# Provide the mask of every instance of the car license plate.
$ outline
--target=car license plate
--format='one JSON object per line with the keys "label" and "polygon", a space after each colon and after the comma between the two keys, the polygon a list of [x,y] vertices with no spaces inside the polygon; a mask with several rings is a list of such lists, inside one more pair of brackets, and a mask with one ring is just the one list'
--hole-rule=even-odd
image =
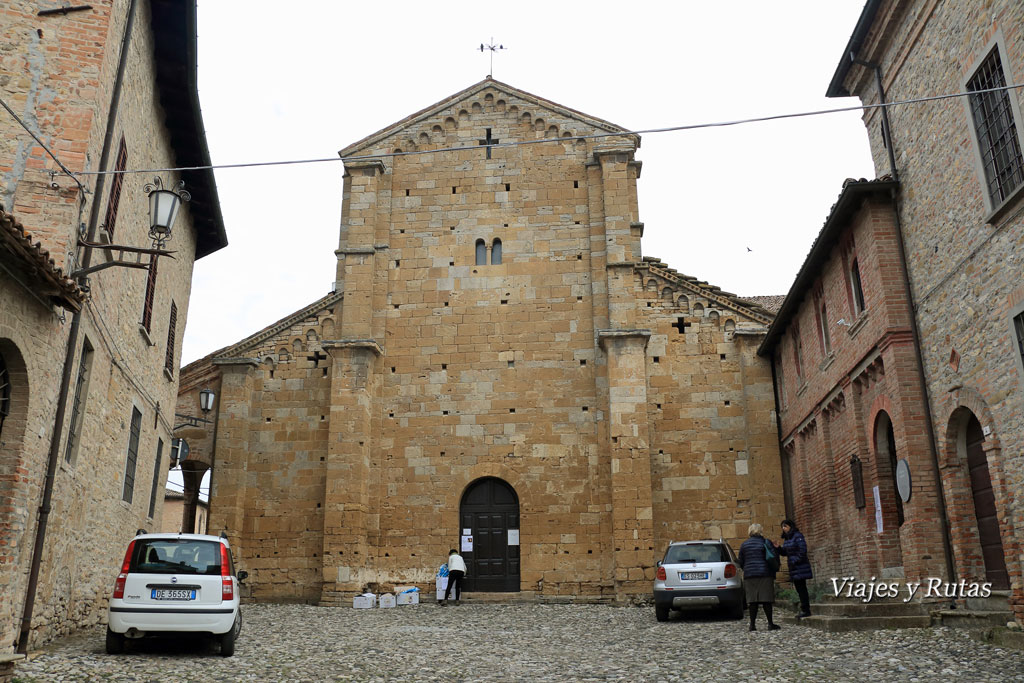
{"label": "car license plate", "polygon": [[680,579],[685,581],[690,580],[707,580],[708,576],[708,572],[679,572]]}
{"label": "car license plate", "polygon": [[187,589],[152,589],[151,597],[155,600],[180,600],[189,601],[195,599],[195,590]]}

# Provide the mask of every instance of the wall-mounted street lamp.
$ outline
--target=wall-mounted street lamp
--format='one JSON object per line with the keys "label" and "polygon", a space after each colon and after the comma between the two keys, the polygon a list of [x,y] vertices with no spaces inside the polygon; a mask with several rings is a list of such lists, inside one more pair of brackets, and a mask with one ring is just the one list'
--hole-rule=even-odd
{"label": "wall-mounted street lamp", "polygon": [[[184,189],[184,181],[180,181],[175,185],[176,191],[163,188],[163,183],[160,177],[155,177],[153,182],[145,185],[144,190],[150,198],[150,223],[149,234],[153,245],[149,248],[91,242],[79,238],[78,245],[87,249],[102,248],[115,254],[113,259],[97,265],[76,270],[69,276],[76,278],[114,266],[145,269],[149,268],[154,259],[163,256],[174,258],[174,252],[164,250],[165,244],[171,237],[174,222],[182,201],[190,201],[191,195]],[[148,254],[151,258],[149,263],[141,261],[141,254]],[[134,255],[126,258],[126,254]]]}
{"label": "wall-mounted street lamp", "polygon": [[143,189],[148,194],[150,205],[150,224],[149,235],[153,241],[153,246],[157,249],[162,248],[171,237],[173,226],[182,201],[190,201],[191,194],[184,190],[184,181],[180,180],[175,186],[176,192],[172,189],[164,189],[161,178],[157,175],[152,183],[146,184]]}
{"label": "wall-mounted street lamp", "polygon": [[[184,421],[174,427],[174,431],[187,426],[198,427],[204,424],[212,424],[213,421],[202,417],[198,417],[185,414],[175,413],[175,417]],[[201,412],[205,415],[209,413],[212,409],[215,398],[215,392],[208,388],[204,388],[199,393],[199,399]]]}

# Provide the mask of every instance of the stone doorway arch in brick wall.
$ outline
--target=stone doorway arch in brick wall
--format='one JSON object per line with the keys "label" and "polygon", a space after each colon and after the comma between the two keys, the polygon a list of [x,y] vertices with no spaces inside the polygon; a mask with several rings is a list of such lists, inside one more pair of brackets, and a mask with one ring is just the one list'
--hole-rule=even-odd
{"label": "stone doorway arch in brick wall", "polygon": [[953,531],[954,543],[959,558],[958,569],[970,577],[990,582],[995,590],[1006,590],[1010,585],[997,510],[996,489],[989,466],[990,454],[998,451],[992,439],[986,438],[981,422],[970,408],[960,406],[951,416],[947,431],[947,448],[952,445],[956,454],[947,458],[947,464],[952,466],[945,478],[951,490],[951,517],[962,521]]}
{"label": "stone doorway arch in brick wall", "polygon": [[519,501],[515,490],[504,480],[494,477],[484,477],[469,484],[463,494],[460,504],[460,535],[468,529],[473,539],[473,551],[463,553],[467,566],[464,590],[482,592],[518,592],[520,588],[520,547],[518,543],[509,544],[509,531],[519,531]]}
{"label": "stone doorway arch in brick wall", "polygon": [[904,513],[903,504],[896,490],[895,471],[899,455],[896,448],[894,427],[889,413],[883,409],[875,413],[873,435],[873,452],[875,475],[875,483],[878,487],[882,513],[883,531],[878,536],[878,544],[884,577],[886,570],[902,570],[903,560],[900,538],[900,528],[904,521]]}

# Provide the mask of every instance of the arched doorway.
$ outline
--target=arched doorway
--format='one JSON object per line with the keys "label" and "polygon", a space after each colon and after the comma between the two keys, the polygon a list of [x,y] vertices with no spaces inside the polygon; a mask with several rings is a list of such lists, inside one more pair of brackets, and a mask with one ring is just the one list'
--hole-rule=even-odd
{"label": "arched doorway", "polygon": [[986,456],[983,446],[985,440],[981,424],[972,413],[967,421],[965,439],[967,463],[979,538],[986,575],[986,581],[992,583],[992,588],[1003,590],[1010,588],[1004,553],[1000,535],[994,494]]}
{"label": "arched doorway", "polygon": [[516,592],[520,590],[520,549],[517,538],[512,539],[516,544],[509,544],[509,531],[513,529],[518,537],[519,521],[519,511],[518,498],[513,488],[501,479],[489,477],[473,481],[463,494],[460,506],[460,535],[468,530],[473,540],[473,551],[462,553],[467,565],[465,591],[494,592]]}
{"label": "arched doorway", "polygon": [[[899,572],[903,571],[903,553],[900,538],[900,528],[904,522],[904,512],[903,503],[897,491],[895,471],[898,458],[893,424],[889,414],[883,410],[877,414],[874,430],[874,460],[877,494],[877,504],[881,509],[882,528],[881,533],[876,535],[881,571]],[[876,504],[870,501],[868,505]]]}

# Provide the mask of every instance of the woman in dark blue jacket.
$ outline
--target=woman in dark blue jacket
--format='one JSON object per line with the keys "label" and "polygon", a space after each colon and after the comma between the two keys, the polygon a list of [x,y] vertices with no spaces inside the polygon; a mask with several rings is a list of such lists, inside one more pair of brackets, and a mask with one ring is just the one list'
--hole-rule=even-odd
{"label": "woman in dark blue jacket", "polygon": [[780,548],[781,554],[787,557],[789,575],[800,598],[801,613],[797,615],[797,619],[811,616],[809,605],[809,597],[807,587],[807,580],[813,578],[811,566],[808,558],[806,541],[803,535],[792,520],[784,519],[781,523],[783,543]]}
{"label": "woman in dark blue jacket", "polygon": [[748,527],[749,538],[741,545],[738,555],[738,562],[744,573],[744,587],[750,615],[749,630],[756,631],[755,623],[759,604],[763,606],[768,623],[769,630],[780,630],[779,626],[773,622],[774,585],[776,569],[769,564],[766,558],[766,543],[777,553],[777,548],[762,535],[763,526],[755,523]]}

